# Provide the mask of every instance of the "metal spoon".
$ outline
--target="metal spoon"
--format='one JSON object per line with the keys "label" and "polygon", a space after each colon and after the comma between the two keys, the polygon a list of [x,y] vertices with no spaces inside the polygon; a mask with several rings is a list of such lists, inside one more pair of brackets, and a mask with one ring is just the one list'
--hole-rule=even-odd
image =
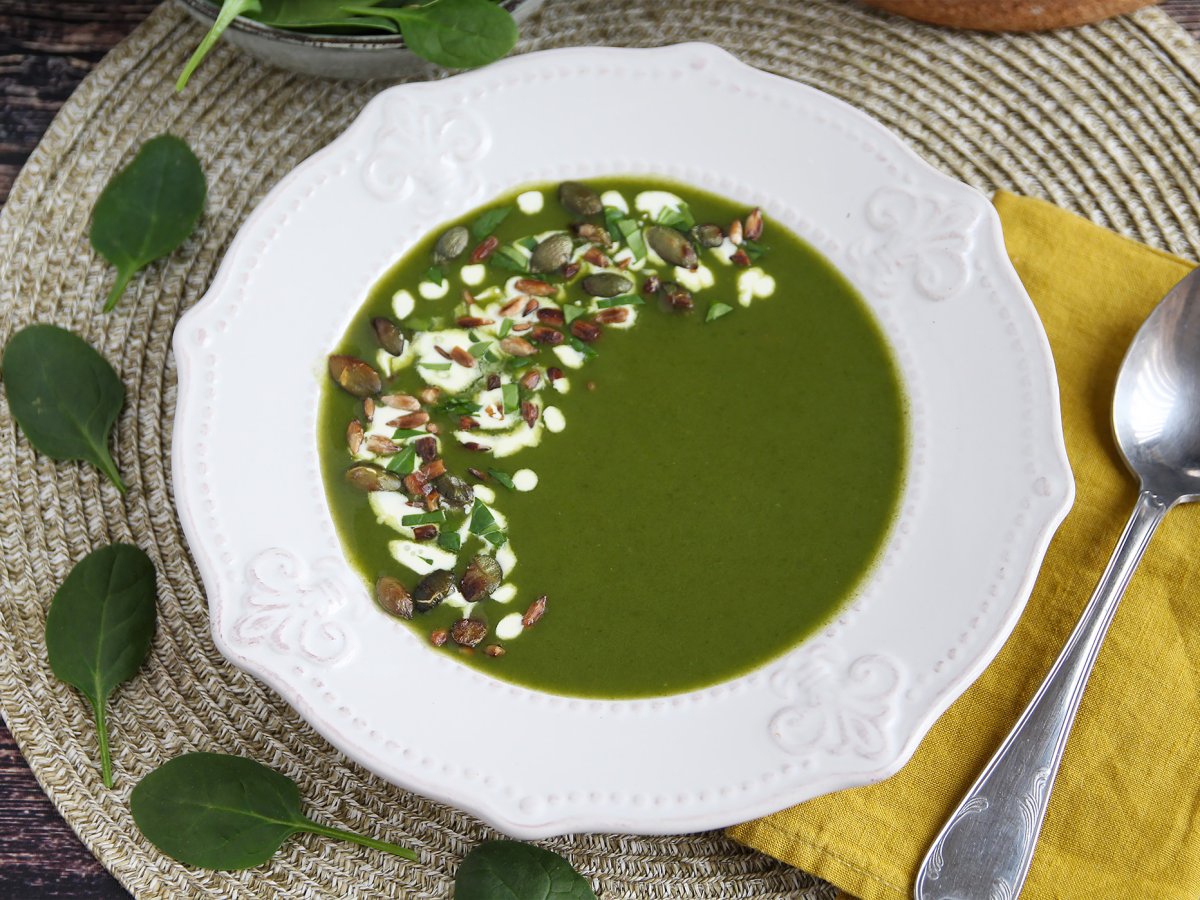
{"label": "metal spoon", "polygon": [[1141,487],[1137,502],[1113,555],[1066,646],[1020,720],[939,834],[919,870],[915,887],[916,900],[1013,900],[1024,884],[1066,741],[1090,672],[1118,604],[1158,524],[1176,503],[1200,500],[1200,268],[1177,283],[1140,327],[1122,363],[1114,396],[1113,423],[1118,446]]}

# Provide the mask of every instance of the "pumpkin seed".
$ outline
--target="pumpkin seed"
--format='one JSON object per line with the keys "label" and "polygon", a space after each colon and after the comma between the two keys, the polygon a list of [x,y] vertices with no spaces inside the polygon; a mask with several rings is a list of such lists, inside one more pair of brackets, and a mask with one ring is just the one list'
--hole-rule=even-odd
{"label": "pumpkin seed", "polygon": [[522,625],[527,628],[537,623],[541,619],[545,612],[547,601],[546,595],[541,595],[530,606],[522,618]]}
{"label": "pumpkin seed", "polygon": [[455,259],[465,251],[470,238],[470,234],[467,228],[461,225],[450,228],[442,235],[435,244],[434,253],[435,262],[440,263]]}
{"label": "pumpkin seed", "polygon": [[407,619],[411,619],[413,615],[414,605],[412,597],[406,587],[397,579],[391,576],[383,576],[376,582],[376,598],[381,607],[391,614]]}
{"label": "pumpkin seed", "polygon": [[353,455],[357,455],[362,445],[364,437],[364,430],[362,424],[358,419],[354,419],[349,424],[347,428],[347,442],[349,451]]}
{"label": "pumpkin seed", "polygon": [[403,480],[400,475],[377,466],[366,464],[358,464],[347,470],[345,477],[348,483],[357,488],[366,492],[385,491],[399,491],[403,486]]}
{"label": "pumpkin seed", "polygon": [[631,293],[634,288],[633,281],[627,276],[612,272],[603,272],[589,275],[584,278],[581,284],[584,292],[591,296],[609,298]]}
{"label": "pumpkin seed", "polygon": [[416,612],[427,612],[436,607],[452,594],[456,590],[455,580],[453,572],[446,570],[435,570],[424,577],[411,594]]}
{"label": "pumpkin seed", "polygon": [[563,207],[573,214],[581,216],[591,216],[598,215],[602,212],[603,206],[600,195],[589,187],[581,183],[573,181],[568,181],[561,184],[558,191],[558,198]]}
{"label": "pumpkin seed", "polygon": [[394,322],[385,317],[375,317],[370,321],[375,332],[378,342],[383,349],[393,356],[399,356],[403,354],[406,341],[402,332]]}
{"label": "pumpkin seed", "polygon": [[684,311],[691,310],[694,306],[694,301],[691,294],[680,286],[672,282],[664,283],[662,291],[663,298],[670,308],[677,311]]}
{"label": "pumpkin seed", "polygon": [[461,646],[474,647],[486,637],[488,629],[487,624],[479,620],[465,618],[457,621],[451,626],[450,636],[453,641]]}
{"label": "pumpkin seed", "polygon": [[601,334],[601,330],[599,326],[583,319],[577,319],[570,327],[570,331],[575,338],[586,343],[591,343],[598,339]]}
{"label": "pumpkin seed", "polygon": [[756,241],[761,238],[764,228],[764,222],[761,209],[757,207],[746,216],[744,227],[744,235],[747,240]]}
{"label": "pumpkin seed", "polygon": [[331,377],[346,391],[357,397],[364,397],[376,394],[382,389],[382,380],[377,371],[366,363],[354,357],[342,355],[329,356],[328,366]]}
{"label": "pumpkin seed", "polygon": [[499,342],[500,349],[511,356],[522,357],[532,356],[538,352],[537,348],[527,340],[517,337],[506,337]]}
{"label": "pumpkin seed", "polygon": [[410,395],[397,393],[384,395],[380,397],[380,402],[386,406],[393,409],[404,411],[414,412],[420,410],[420,402],[414,397]]}
{"label": "pumpkin seed", "polygon": [[722,244],[725,236],[723,231],[718,225],[712,224],[702,224],[694,226],[691,230],[691,234],[697,243],[706,248],[714,248]]}
{"label": "pumpkin seed", "polygon": [[530,271],[534,273],[543,273],[555,271],[570,261],[573,248],[572,239],[566,234],[558,233],[549,236],[538,244],[532,252],[529,264]]}
{"label": "pumpkin seed", "polygon": [[573,227],[573,231],[582,239],[592,243],[607,247],[612,245],[612,241],[607,229],[592,223],[583,223]]}
{"label": "pumpkin seed", "polygon": [[480,554],[474,557],[459,581],[459,590],[465,600],[472,603],[487,598],[500,586],[503,576],[501,565],[492,557]]}
{"label": "pumpkin seed", "polygon": [[698,263],[695,250],[688,238],[676,229],[660,225],[652,225],[646,231],[645,236],[648,244],[663,260],[672,265],[694,270]]}
{"label": "pumpkin seed", "polygon": [[540,280],[530,279],[518,279],[514,286],[516,291],[526,294],[537,296],[552,296],[558,291],[555,286]]}
{"label": "pumpkin seed", "polygon": [[438,476],[432,482],[434,488],[441,494],[444,501],[451,507],[462,508],[471,504],[474,500],[474,490],[470,485],[453,475],[446,473]]}

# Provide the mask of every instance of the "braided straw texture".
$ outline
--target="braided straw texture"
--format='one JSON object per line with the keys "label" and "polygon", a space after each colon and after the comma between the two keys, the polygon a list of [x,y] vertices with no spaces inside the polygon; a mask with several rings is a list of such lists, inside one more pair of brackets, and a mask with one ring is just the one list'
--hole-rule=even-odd
{"label": "braided straw texture", "polygon": [[[177,379],[169,342],[176,319],[205,291],[234,232],[266,191],[293,166],[337,135],[382,85],[332,83],[270,70],[221,46],[181,97],[170,86],[201,31],[167,3],[101,63],[67,104],[24,169],[0,218],[0,343],[28,322],[55,322],[84,336],[116,365],[129,394],[116,439],[117,462],[132,490],[123,498],[90,467],[36,457],[0,402],[0,538],[0,707],[45,791],[94,854],[138,897],[449,897],[458,860],[490,831],[469,816],[380,781],[341,757],[269,690],[224,662],[210,640],[204,594],[172,508],[169,448]],[[998,187],[1044,197],[1114,229],[1182,255],[1200,255],[1200,189],[1193,168],[1200,155],[1200,53],[1183,32],[1156,10],[1072,31],[1020,37],[963,34],[922,26],[835,0],[673,0],[553,0],[526,28],[522,50],[600,43],[646,46],[694,39],[720,44],[750,64],[809,83],[862,108],[910,141],[932,164],[986,191]],[[128,793],[139,778],[164,761],[192,748],[243,754],[276,767],[298,781],[312,817],[417,848],[423,861],[414,865],[352,845],[306,836],[290,840],[269,864],[241,873],[198,872],[171,862],[142,839],[128,812]],[[82,697],[53,678],[46,662],[43,619],[56,585],[86,552],[114,541],[134,542],[151,554],[159,573],[160,623],[149,664],[110,703],[117,783],[112,792],[100,786],[94,728]],[[113,273],[91,252],[86,236],[92,207],[105,182],[145,139],[168,130],[189,140],[209,175],[210,197],[200,229],[180,250],[136,280],[114,314],[98,313]],[[588,875],[604,898],[830,898],[833,888],[712,833],[682,837],[574,836],[545,842]],[[789,148],[746,145],[746,162]],[[705,108],[702,95],[650,99]]]}

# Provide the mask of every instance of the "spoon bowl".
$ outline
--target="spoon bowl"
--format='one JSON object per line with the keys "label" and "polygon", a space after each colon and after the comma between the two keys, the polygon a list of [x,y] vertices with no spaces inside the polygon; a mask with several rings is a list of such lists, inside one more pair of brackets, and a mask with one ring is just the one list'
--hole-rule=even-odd
{"label": "spoon bowl", "polygon": [[1141,326],[1123,360],[1114,393],[1113,425],[1118,448],[1141,485],[1137,503],[1110,561],[1070,638],[1030,705],[936,838],[918,873],[915,889],[916,900],[989,900],[997,897],[1016,898],[1024,884],[1066,742],[1091,670],[1119,602],[1159,522],[1175,504],[1200,499],[1200,272],[1197,268],[1169,292]]}
{"label": "spoon bowl", "polygon": [[1179,282],[1163,299],[1139,329],[1123,361],[1114,395],[1113,424],[1117,442],[1128,465],[1144,488],[1160,496],[1186,502],[1200,498],[1200,269]]}

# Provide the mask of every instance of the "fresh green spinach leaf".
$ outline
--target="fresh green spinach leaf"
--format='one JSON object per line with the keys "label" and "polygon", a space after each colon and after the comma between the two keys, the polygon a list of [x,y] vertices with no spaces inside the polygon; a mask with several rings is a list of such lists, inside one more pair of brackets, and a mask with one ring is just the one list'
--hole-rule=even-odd
{"label": "fresh green spinach leaf", "polygon": [[260,0],[223,0],[220,10],[209,30],[189,59],[177,80],[175,87],[177,91],[182,91],[199,64],[210,51],[222,34],[237,17],[252,12],[260,12],[262,8]]}
{"label": "fresh green spinach leaf", "polygon": [[559,855],[530,844],[503,840],[482,843],[465,857],[456,874],[454,900],[596,900],[596,896],[586,879],[578,873]]}
{"label": "fresh green spinach leaf", "polygon": [[186,754],[171,760],[144,777],[131,793],[130,806],[134,820],[145,837],[160,850],[180,862],[209,869],[238,870],[266,863],[288,837],[299,832],[310,832],[362,845],[416,861],[415,851],[347,831],[318,824],[302,814],[299,788],[292,780],[265,765],[243,757],[202,752]]}
{"label": "fresh green spinach leaf", "polygon": [[45,632],[49,663],[56,677],[83,692],[93,708],[97,730],[103,782],[107,788],[113,785],[106,721],[106,700],[115,687],[131,678],[142,665],[149,650],[156,626],[156,582],[154,565],[143,551],[132,545],[118,544],[96,550],[76,564],[54,596],[48,612]]}
{"label": "fresh green spinach leaf", "polygon": [[510,206],[493,208],[486,211],[473,221],[470,227],[471,234],[477,240],[481,240],[491,234],[510,214],[513,208]]}
{"label": "fresh green spinach leaf", "polygon": [[517,26],[509,13],[491,0],[432,0],[422,5],[395,7],[366,7],[362,5],[347,4],[341,8],[344,12],[387,17],[397,22],[407,45],[414,53],[434,63],[451,68],[470,68],[484,65],[505,56],[515,45],[518,35]]}
{"label": "fresh green spinach leaf", "polygon": [[95,250],[117,268],[117,278],[104,308],[107,313],[115,306],[132,276],[151,262],[172,252],[191,234],[202,212],[206,193],[206,181],[198,160],[184,141],[172,135],[161,135],[144,143],[131,164],[115,175],[100,195],[94,211],[89,238]]}
{"label": "fresh green spinach leaf", "polygon": [[25,327],[9,339],[3,358],[3,372],[10,408],[18,424],[34,448],[42,454],[58,460],[85,460],[97,466],[122,493],[126,490],[108,449],[108,439],[124,401],[124,387],[110,364],[84,340],[70,331],[49,324],[37,324]]}

